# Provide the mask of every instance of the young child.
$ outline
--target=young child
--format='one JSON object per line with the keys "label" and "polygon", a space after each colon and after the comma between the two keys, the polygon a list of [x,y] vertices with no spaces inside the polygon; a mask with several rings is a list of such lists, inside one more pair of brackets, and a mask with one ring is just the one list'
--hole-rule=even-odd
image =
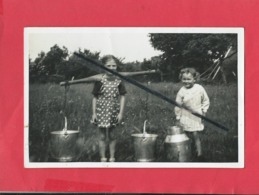
{"label": "young child", "polygon": [[[183,83],[183,87],[178,91],[176,98],[176,102],[181,105],[197,113],[201,114],[205,116],[210,104],[209,98],[204,88],[200,85],[196,83],[196,82],[199,77],[199,73],[193,68],[185,68],[181,70],[179,77],[182,83]],[[201,118],[195,116],[185,109],[177,107],[175,107],[176,120],[177,120],[184,130],[189,136],[193,137],[196,148],[197,154],[197,160],[201,162],[203,158],[202,155],[202,149],[200,137],[200,132],[204,130],[204,126]]]}
{"label": "young child", "polygon": [[[93,114],[92,117],[92,121],[98,125],[99,129],[99,150],[101,162],[107,162],[106,153],[106,142],[108,143],[110,155],[109,162],[115,162],[115,155],[116,137],[115,128],[122,120],[124,110],[126,89],[122,81],[111,73],[103,74],[101,80],[95,82],[94,87],[92,93],[94,95],[92,103]],[[114,71],[116,71],[119,63],[118,59],[111,55],[106,55],[108,56],[103,57],[102,62],[106,67]]]}

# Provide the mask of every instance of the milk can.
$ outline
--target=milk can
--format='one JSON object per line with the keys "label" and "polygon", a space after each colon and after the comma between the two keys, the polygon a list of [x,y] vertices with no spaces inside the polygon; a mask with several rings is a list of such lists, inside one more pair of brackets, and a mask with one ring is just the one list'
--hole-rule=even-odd
{"label": "milk can", "polygon": [[167,161],[172,162],[190,162],[191,160],[191,142],[190,140],[181,128],[177,126],[173,126],[168,128],[168,135],[166,136],[165,143],[165,154]]}

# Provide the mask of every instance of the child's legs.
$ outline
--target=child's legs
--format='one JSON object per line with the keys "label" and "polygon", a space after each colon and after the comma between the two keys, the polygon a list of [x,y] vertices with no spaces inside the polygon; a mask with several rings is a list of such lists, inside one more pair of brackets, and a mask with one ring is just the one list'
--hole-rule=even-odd
{"label": "child's legs", "polygon": [[202,148],[201,144],[200,135],[199,136],[200,132],[199,131],[195,131],[194,133],[193,131],[193,135],[194,139],[197,152],[197,156],[201,156],[202,154]]}
{"label": "child's legs", "polygon": [[106,154],[105,156],[106,148],[106,128],[99,128],[99,153],[101,158],[105,158]]}
{"label": "child's legs", "polygon": [[111,127],[109,130],[109,141],[111,142],[109,142],[110,158],[114,158],[115,157],[116,143],[115,127]]}
{"label": "child's legs", "polygon": [[185,131],[186,135],[191,139],[191,148],[195,147],[195,150],[192,149],[193,153],[192,151],[193,154],[192,155],[198,156],[202,155],[202,150],[200,136],[199,134],[201,133],[199,131],[189,132],[190,131]]}
{"label": "child's legs", "polygon": [[190,140],[191,152],[191,157],[192,159],[196,157],[196,148],[194,139],[193,132],[185,131],[184,131],[186,135],[187,135]]}

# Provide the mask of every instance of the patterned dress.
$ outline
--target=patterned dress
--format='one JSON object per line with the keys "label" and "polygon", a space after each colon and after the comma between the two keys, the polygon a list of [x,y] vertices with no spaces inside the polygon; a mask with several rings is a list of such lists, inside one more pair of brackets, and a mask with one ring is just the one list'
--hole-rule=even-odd
{"label": "patterned dress", "polygon": [[120,109],[120,95],[125,95],[126,93],[125,87],[121,80],[117,78],[111,79],[111,80],[104,77],[103,77],[101,81],[95,83],[93,91],[93,95],[97,98],[96,107],[97,123],[99,128],[108,128],[112,126],[115,126],[117,122],[117,117],[119,113]]}
{"label": "patterned dress", "polygon": [[[183,105],[191,110],[196,112],[200,114],[206,113],[209,107],[210,103],[209,98],[205,90],[202,86],[198,84],[193,84],[195,85],[191,88],[182,87],[177,94],[176,101],[178,104]],[[179,119],[182,126],[185,131],[201,131],[205,128],[204,127],[203,123],[200,117],[195,116],[188,111],[184,109],[178,108],[180,107],[175,107],[175,110],[176,118]]]}

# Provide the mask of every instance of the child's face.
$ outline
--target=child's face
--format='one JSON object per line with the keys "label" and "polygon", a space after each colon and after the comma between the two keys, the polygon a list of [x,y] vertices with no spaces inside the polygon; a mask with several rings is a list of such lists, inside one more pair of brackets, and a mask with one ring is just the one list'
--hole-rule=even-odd
{"label": "child's face", "polygon": [[[106,67],[111,70],[116,71],[117,70],[117,66],[116,62],[112,59],[108,60],[105,64]],[[111,75],[113,74],[109,72],[107,74]]]}
{"label": "child's face", "polygon": [[184,85],[186,88],[190,88],[193,87],[193,86],[196,81],[191,73],[183,73],[182,78],[181,80]]}

